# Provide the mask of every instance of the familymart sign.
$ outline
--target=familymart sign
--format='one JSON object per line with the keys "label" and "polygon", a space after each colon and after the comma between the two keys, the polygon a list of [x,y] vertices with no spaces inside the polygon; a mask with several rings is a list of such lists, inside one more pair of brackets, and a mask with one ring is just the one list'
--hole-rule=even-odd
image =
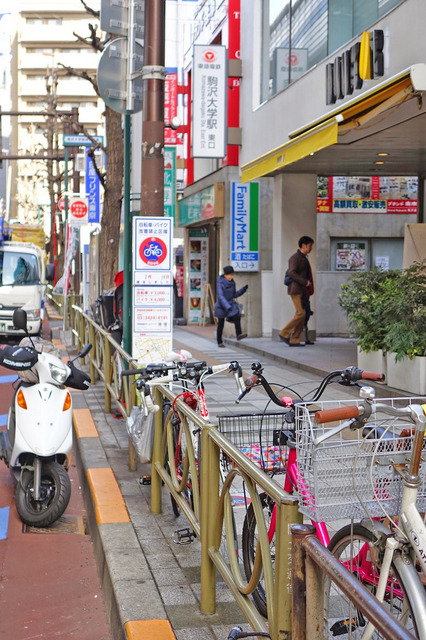
{"label": "familymart sign", "polygon": [[259,271],[259,182],[254,182],[242,184],[237,182],[231,182],[231,263],[235,271],[244,272]]}

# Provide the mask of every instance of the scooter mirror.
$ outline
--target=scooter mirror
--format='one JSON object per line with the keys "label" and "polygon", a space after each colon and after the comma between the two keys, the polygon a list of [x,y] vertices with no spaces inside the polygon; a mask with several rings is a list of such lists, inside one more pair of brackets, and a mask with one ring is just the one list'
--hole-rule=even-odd
{"label": "scooter mirror", "polygon": [[84,358],[90,351],[92,348],[92,344],[90,343],[88,343],[81,351],[79,355],[79,357],[80,357]]}
{"label": "scooter mirror", "polygon": [[26,331],[27,331],[27,314],[25,310],[20,308],[14,311],[13,316],[13,324],[16,329],[20,329]]}

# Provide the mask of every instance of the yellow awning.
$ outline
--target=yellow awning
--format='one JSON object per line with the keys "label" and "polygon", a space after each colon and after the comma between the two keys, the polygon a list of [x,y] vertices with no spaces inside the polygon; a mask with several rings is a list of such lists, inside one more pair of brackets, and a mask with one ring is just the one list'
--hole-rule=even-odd
{"label": "yellow awning", "polygon": [[242,182],[251,181],[263,176],[272,174],[280,169],[324,148],[336,143],[338,138],[338,122],[334,117],[332,120],[321,125],[294,139],[289,141],[254,161],[242,167]]}
{"label": "yellow awning", "polygon": [[241,167],[242,175],[242,183],[279,172],[286,166],[294,163],[325,148],[338,143],[339,133],[346,132],[350,129],[357,129],[367,122],[372,120],[384,111],[403,102],[416,91],[426,91],[426,65],[422,63],[413,66],[353,99],[319,119],[288,135],[290,139],[278,147]]}

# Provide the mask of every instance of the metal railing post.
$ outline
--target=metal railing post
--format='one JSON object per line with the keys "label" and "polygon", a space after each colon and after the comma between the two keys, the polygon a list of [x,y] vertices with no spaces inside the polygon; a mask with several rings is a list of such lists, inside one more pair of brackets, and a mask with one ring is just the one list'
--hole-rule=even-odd
{"label": "metal railing post", "polygon": [[302,546],[302,542],[307,535],[315,535],[315,527],[312,525],[295,525],[291,527],[292,539],[292,632],[292,636],[298,640],[306,640],[306,602],[307,598],[306,589],[305,562],[305,554]]}
{"label": "metal railing post", "polygon": [[[151,475],[151,512],[155,514],[161,513],[162,507],[162,497],[161,493],[162,489],[162,481],[160,476],[157,472],[155,466],[157,462],[161,463],[161,454],[162,432],[163,426],[162,421],[163,413],[161,409],[155,414],[153,452],[152,454]],[[162,395],[159,389],[155,389],[155,403],[162,408]]]}
{"label": "metal railing post", "polygon": [[201,536],[201,611],[206,614],[214,614],[216,609],[216,571],[215,566],[209,554],[209,548],[214,545],[216,517],[219,501],[219,450],[209,436],[212,427],[205,426],[201,431],[201,460],[198,460],[199,470],[201,466],[200,526]]}
{"label": "metal railing post", "polygon": [[95,340],[95,329],[92,323],[89,323],[89,341],[92,345],[92,349],[89,353],[90,363],[89,362],[90,370],[91,384],[95,384],[96,380],[95,376],[96,370],[94,365],[95,349],[96,345]]}
{"label": "metal railing post", "polygon": [[111,394],[108,387],[111,381],[111,345],[108,339],[104,335],[103,339],[104,355],[104,362],[105,382],[108,384],[105,384],[105,398],[104,405],[106,414],[111,412]]}
{"label": "metal railing post", "polygon": [[75,337],[76,317],[76,311],[74,306],[71,306],[70,311],[70,318],[71,332],[72,346],[75,346]]}
{"label": "metal railing post", "polygon": [[[271,637],[275,640],[291,640],[292,635],[291,618],[291,575],[292,553],[291,525],[295,524],[300,524],[304,521],[302,515],[298,509],[298,503],[297,499],[290,496],[282,500],[280,504],[277,503],[276,540],[275,575],[273,629],[271,629]],[[282,597],[287,591],[288,597]]]}
{"label": "metal railing post", "polygon": [[323,637],[324,617],[324,579],[322,571],[314,559],[306,554],[305,561],[306,596],[309,601],[309,615],[306,619],[306,640],[315,640],[320,637]]}

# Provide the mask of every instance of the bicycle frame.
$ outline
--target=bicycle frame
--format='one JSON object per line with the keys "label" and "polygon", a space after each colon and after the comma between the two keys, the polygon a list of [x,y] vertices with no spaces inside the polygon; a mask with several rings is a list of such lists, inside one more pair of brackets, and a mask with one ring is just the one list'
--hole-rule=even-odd
{"label": "bicycle frame", "polygon": [[[295,448],[290,448],[287,464],[284,485],[284,489],[288,494],[293,494],[294,489],[298,490],[299,481],[297,463],[297,453]],[[326,548],[331,540],[325,523],[311,521],[316,530],[317,537]],[[275,503],[272,511],[270,525],[268,531],[268,537],[269,543],[271,543],[275,534],[276,524],[276,506]]]}

